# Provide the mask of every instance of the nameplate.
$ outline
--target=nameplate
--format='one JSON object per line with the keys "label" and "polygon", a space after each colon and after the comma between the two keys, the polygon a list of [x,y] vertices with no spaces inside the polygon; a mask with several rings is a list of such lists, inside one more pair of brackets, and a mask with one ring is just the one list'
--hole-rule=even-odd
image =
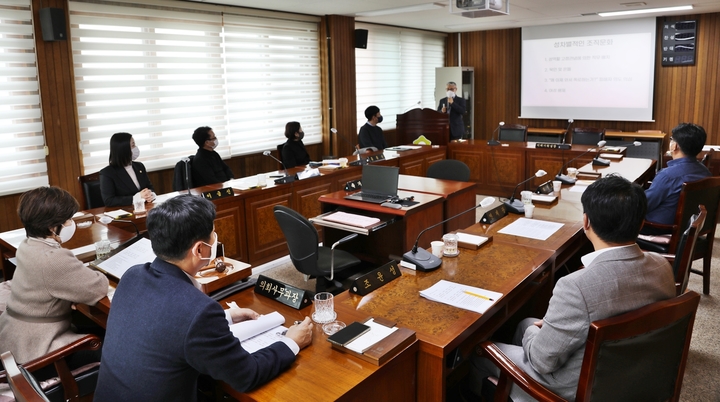
{"label": "nameplate", "polygon": [[377,155],[373,155],[366,158],[367,163],[369,163],[377,161],[385,160],[385,158],[384,154],[379,154]]}
{"label": "nameplate", "polygon": [[551,181],[547,181],[539,186],[535,191],[536,194],[549,194],[553,192],[554,190],[553,186]]}
{"label": "nameplate", "polygon": [[209,200],[214,200],[232,196],[234,195],[234,190],[230,187],[226,187],[228,188],[223,188],[219,190],[215,190],[203,192],[202,195],[205,198]]}
{"label": "nameplate", "polygon": [[480,222],[486,224],[490,224],[494,223],[508,214],[505,203],[488,211],[484,214],[480,220]]}
{"label": "nameplate", "polygon": [[360,159],[358,160],[352,161],[347,164],[350,166],[359,166],[364,165],[368,162],[364,159]]}
{"label": "nameplate", "polygon": [[255,293],[259,294],[298,310],[302,309],[310,305],[313,297],[312,292],[304,289],[300,289],[277,280],[266,277],[262,275],[259,275],[254,289]]}
{"label": "nameplate", "polygon": [[396,261],[392,261],[368,273],[363,275],[355,280],[350,288],[350,292],[363,296],[368,294],[377,289],[383,286],[402,275],[397,262]]}
{"label": "nameplate", "polygon": [[344,189],[346,191],[352,191],[359,190],[362,188],[362,184],[360,179],[352,181],[350,181],[346,182]]}

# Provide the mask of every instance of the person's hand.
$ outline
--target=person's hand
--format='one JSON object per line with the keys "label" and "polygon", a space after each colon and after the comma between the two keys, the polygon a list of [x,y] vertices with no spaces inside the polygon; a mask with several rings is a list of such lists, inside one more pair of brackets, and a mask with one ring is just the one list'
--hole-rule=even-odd
{"label": "person's hand", "polygon": [[305,319],[299,324],[291,326],[288,330],[285,336],[293,340],[301,349],[307,346],[311,343],[312,339],[313,331],[312,333],[313,326],[312,322],[309,317],[305,317]]}
{"label": "person's hand", "polygon": [[533,325],[537,326],[538,328],[542,328],[543,324],[543,320],[540,320],[533,322]]}
{"label": "person's hand", "polygon": [[146,188],[144,188],[144,189],[140,191],[140,196],[147,202],[151,202],[153,199],[153,192],[150,190]]}
{"label": "person's hand", "polygon": [[258,319],[260,315],[252,309],[244,308],[231,308],[229,310],[233,323],[236,323],[248,320],[253,320]]}
{"label": "person's hand", "polygon": [[446,113],[447,111],[446,107],[444,104],[442,107],[442,113]]}
{"label": "person's hand", "polygon": [[451,105],[452,105],[454,101],[453,99],[455,98],[451,97],[448,97],[447,100],[448,104]]}

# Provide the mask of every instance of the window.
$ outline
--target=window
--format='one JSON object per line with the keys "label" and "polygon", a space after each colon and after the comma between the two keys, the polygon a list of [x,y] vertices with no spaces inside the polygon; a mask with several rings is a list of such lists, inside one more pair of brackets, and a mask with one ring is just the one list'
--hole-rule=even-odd
{"label": "window", "polygon": [[0,169],[3,173],[0,177],[0,195],[17,193],[48,184],[47,169],[45,158],[43,129],[40,102],[31,9],[29,0],[0,0],[0,77]]}
{"label": "window", "polygon": [[271,149],[285,141],[284,128],[288,121],[300,121],[306,134],[305,144],[321,142],[320,74],[317,21],[295,21],[259,16],[244,16],[224,13],[227,8],[186,3],[155,1],[149,4],[70,1],[70,19],[81,139],[85,175],[107,166],[110,137],[114,132],[131,132],[141,152],[140,159],[150,171],[172,167],[182,157],[194,153],[198,146],[190,138],[195,128],[206,125],[212,127],[220,142],[217,150],[223,158]]}
{"label": "window", "polygon": [[363,113],[367,106],[377,105],[381,110],[385,120],[379,125],[385,129],[394,129],[396,125],[395,114],[401,114],[416,107],[435,108],[434,90],[435,86],[435,67],[444,67],[445,47],[445,34],[357,23],[356,28],[369,30],[367,49],[356,49],[356,72],[357,112],[358,130],[367,120]]}

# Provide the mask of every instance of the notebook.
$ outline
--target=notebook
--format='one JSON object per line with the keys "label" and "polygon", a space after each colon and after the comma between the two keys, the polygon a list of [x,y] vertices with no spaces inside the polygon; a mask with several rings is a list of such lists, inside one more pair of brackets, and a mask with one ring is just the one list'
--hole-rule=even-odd
{"label": "notebook", "polygon": [[372,165],[364,165],[362,172],[362,191],[346,196],[345,199],[381,204],[389,199],[397,196],[398,183],[399,177],[399,167],[392,167]]}

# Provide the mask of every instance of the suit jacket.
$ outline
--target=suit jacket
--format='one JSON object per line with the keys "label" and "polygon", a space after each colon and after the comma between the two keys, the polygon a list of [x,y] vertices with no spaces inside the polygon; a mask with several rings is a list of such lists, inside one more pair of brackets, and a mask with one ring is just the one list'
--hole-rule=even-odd
{"label": "suit jacket", "polygon": [[286,169],[301,165],[307,165],[310,161],[309,155],[302,141],[297,141],[290,139],[282,146],[282,153],[281,157],[283,164]]}
{"label": "suit jacket", "polygon": [[140,185],[140,189],[136,186],[127,172],[124,167],[120,167],[108,166],[100,171],[100,177],[101,193],[105,206],[121,206],[132,205],[133,195],[145,188],[155,191],[149,179],[145,167],[142,163],[132,161],[132,167]]}
{"label": "suit jacket", "polygon": [[382,128],[378,126],[373,126],[366,122],[359,130],[358,141],[360,148],[374,147],[378,149],[378,150],[382,150],[388,147],[386,140],[384,136]]}
{"label": "suit jacket", "polygon": [[[525,371],[546,386],[567,400],[574,400],[580,373],[589,327],[591,322],[625,313],[654,302],[675,297],[675,285],[671,267],[663,257],[654,253],[644,253],[637,245],[610,250],[601,254],[585,268],[562,278],[556,284],[541,328],[531,325],[525,332],[522,342],[522,348],[515,346],[508,356]],[[511,394],[512,399],[517,402],[525,399],[518,389],[515,385]]]}
{"label": "suit jacket", "polygon": [[277,342],[252,354],[246,352],[230,331],[224,311],[218,303],[194,287],[187,275],[176,266],[156,258],[152,263],[132,267],[124,274],[114,295],[108,321],[95,397],[95,401],[194,401],[196,397],[197,379],[201,373],[225,382],[239,391],[247,391],[275,377],[293,363],[295,355],[286,344]]}
{"label": "suit jacket", "polygon": [[[82,336],[71,331],[71,304],[78,303],[93,305],[108,293],[108,280],[106,276],[85,266],[67,249],[61,247],[55,240],[49,239],[27,238],[21,242],[17,250],[17,269],[13,278],[10,297],[7,303],[8,310],[0,316],[0,350],[13,352],[17,361],[23,363],[37,358],[77,340]],[[47,322],[32,322],[41,319]]]}
{"label": "suit jacket", "polygon": [[200,147],[191,163],[192,179],[193,186],[197,187],[212,184],[225,182],[234,178],[233,172],[231,170],[216,151],[209,151]]}
{"label": "suit jacket", "polygon": [[437,111],[441,112],[443,106],[448,105],[450,106],[449,111],[450,139],[453,140],[461,139],[465,133],[465,125],[463,120],[463,116],[466,111],[466,100],[460,97],[455,96],[452,104],[448,104],[447,97],[441,99],[438,106]]}

